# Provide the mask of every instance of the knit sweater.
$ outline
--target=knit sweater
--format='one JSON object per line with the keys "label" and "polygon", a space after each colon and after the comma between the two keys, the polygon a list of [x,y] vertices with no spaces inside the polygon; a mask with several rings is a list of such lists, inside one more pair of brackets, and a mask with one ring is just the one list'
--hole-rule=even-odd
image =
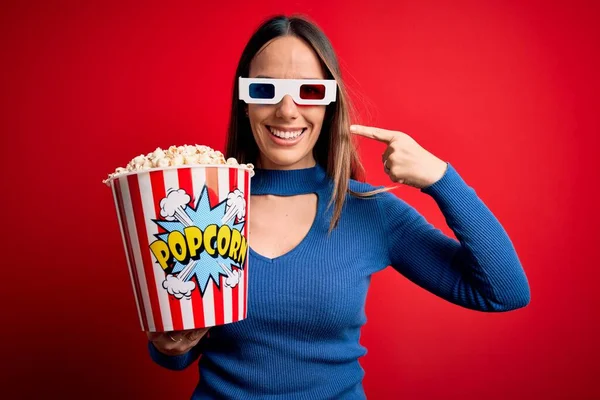
{"label": "knit sweater", "polygon": [[[251,195],[268,194],[286,196],[317,193],[317,216],[304,240],[286,254],[273,258],[264,257],[249,247],[248,314],[246,320],[212,328],[197,346],[184,355],[168,356],[161,353],[149,342],[148,347],[153,361],[166,368],[180,371],[199,359],[200,379],[191,399],[365,399],[362,383],[364,372],[358,361],[367,352],[359,342],[361,326],[366,322],[365,302],[372,274],[390,266],[414,283],[445,300],[466,308],[488,312],[509,311],[529,304],[530,295],[528,282],[512,243],[498,220],[449,163],[445,174],[439,181],[421,191],[434,199],[458,240],[448,237],[433,226],[411,206],[391,193],[385,192],[366,199],[348,195],[337,227],[328,235],[332,208],[327,206],[334,186],[321,166],[296,170],[257,170],[251,185]],[[352,180],[349,188],[354,191],[366,192],[377,188]]]}

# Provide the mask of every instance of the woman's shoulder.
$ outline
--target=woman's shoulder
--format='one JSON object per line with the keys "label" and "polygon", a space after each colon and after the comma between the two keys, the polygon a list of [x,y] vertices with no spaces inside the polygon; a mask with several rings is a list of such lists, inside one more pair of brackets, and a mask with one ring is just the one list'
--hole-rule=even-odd
{"label": "woman's shoulder", "polygon": [[405,201],[392,192],[393,187],[373,185],[367,182],[354,180],[350,180],[344,206],[346,213],[354,218],[360,220],[363,227],[377,227],[384,223],[389,223],[391,218],[402,220],[410,216],[412,207]]}
{"label": "woman's shoulder", "polygon": [[367,182],[359,181],[354,179],[350,179],[349,182],[348,187],[350,191],[355,192],[368,192],[380,190],[386,188],[383,186],[375,186]]}
{"label": "woman's shoulder", "polygon": [[349,182],[349,198],[354,198],[359,200],[364,199],[369,199],[376,200],[376,203],[386,206],[405,207],[409,205],[390,190],[394,188],[383,186],[376,186],[366,182],[351,179]]}

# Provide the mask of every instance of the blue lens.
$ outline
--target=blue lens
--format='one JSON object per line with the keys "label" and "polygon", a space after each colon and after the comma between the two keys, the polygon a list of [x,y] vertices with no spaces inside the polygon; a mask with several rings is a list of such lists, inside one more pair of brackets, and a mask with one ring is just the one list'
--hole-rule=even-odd
{"label": "blue lens", "polygon": [[275,88],[273,84],[267,83],[251,83],[249,87],[249,94],[251,98],[258,99],[270,99],[274,98],[275,94]]}

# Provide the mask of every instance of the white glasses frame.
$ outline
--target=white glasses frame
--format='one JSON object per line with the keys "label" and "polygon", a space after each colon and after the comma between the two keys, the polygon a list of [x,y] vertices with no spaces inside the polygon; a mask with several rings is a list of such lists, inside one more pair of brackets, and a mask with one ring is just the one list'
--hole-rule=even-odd
{"label": "white glasses frame", "polygon": [[[290,95],[296,104],[301,105],[327,105],[336,100],[337,94],[337,82],[333,79],[282,79],[260,78],[248,78],[238,77],[238,83],[239,99],[249,104],[276,104],[280,102],[285,95]],[[249,89],[252,83],[263,83],[272,84],[276,90],[273,99],[259,99],[250,97]],[[313,85],[316,84],[325,86],[325,94],[323,99],[302,99],[300,96],[300,87],[305,84]]]}

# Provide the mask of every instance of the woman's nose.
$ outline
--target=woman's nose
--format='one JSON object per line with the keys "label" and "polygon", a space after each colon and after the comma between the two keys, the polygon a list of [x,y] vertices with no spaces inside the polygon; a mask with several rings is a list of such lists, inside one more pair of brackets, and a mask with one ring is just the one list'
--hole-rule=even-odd
{"label": "woman's nose", "polygon": [[276,116],[281,118],[294,119],[298,117],[298,108],[292,97],[289,95],[285,95],[278,105],[277,107]]}

